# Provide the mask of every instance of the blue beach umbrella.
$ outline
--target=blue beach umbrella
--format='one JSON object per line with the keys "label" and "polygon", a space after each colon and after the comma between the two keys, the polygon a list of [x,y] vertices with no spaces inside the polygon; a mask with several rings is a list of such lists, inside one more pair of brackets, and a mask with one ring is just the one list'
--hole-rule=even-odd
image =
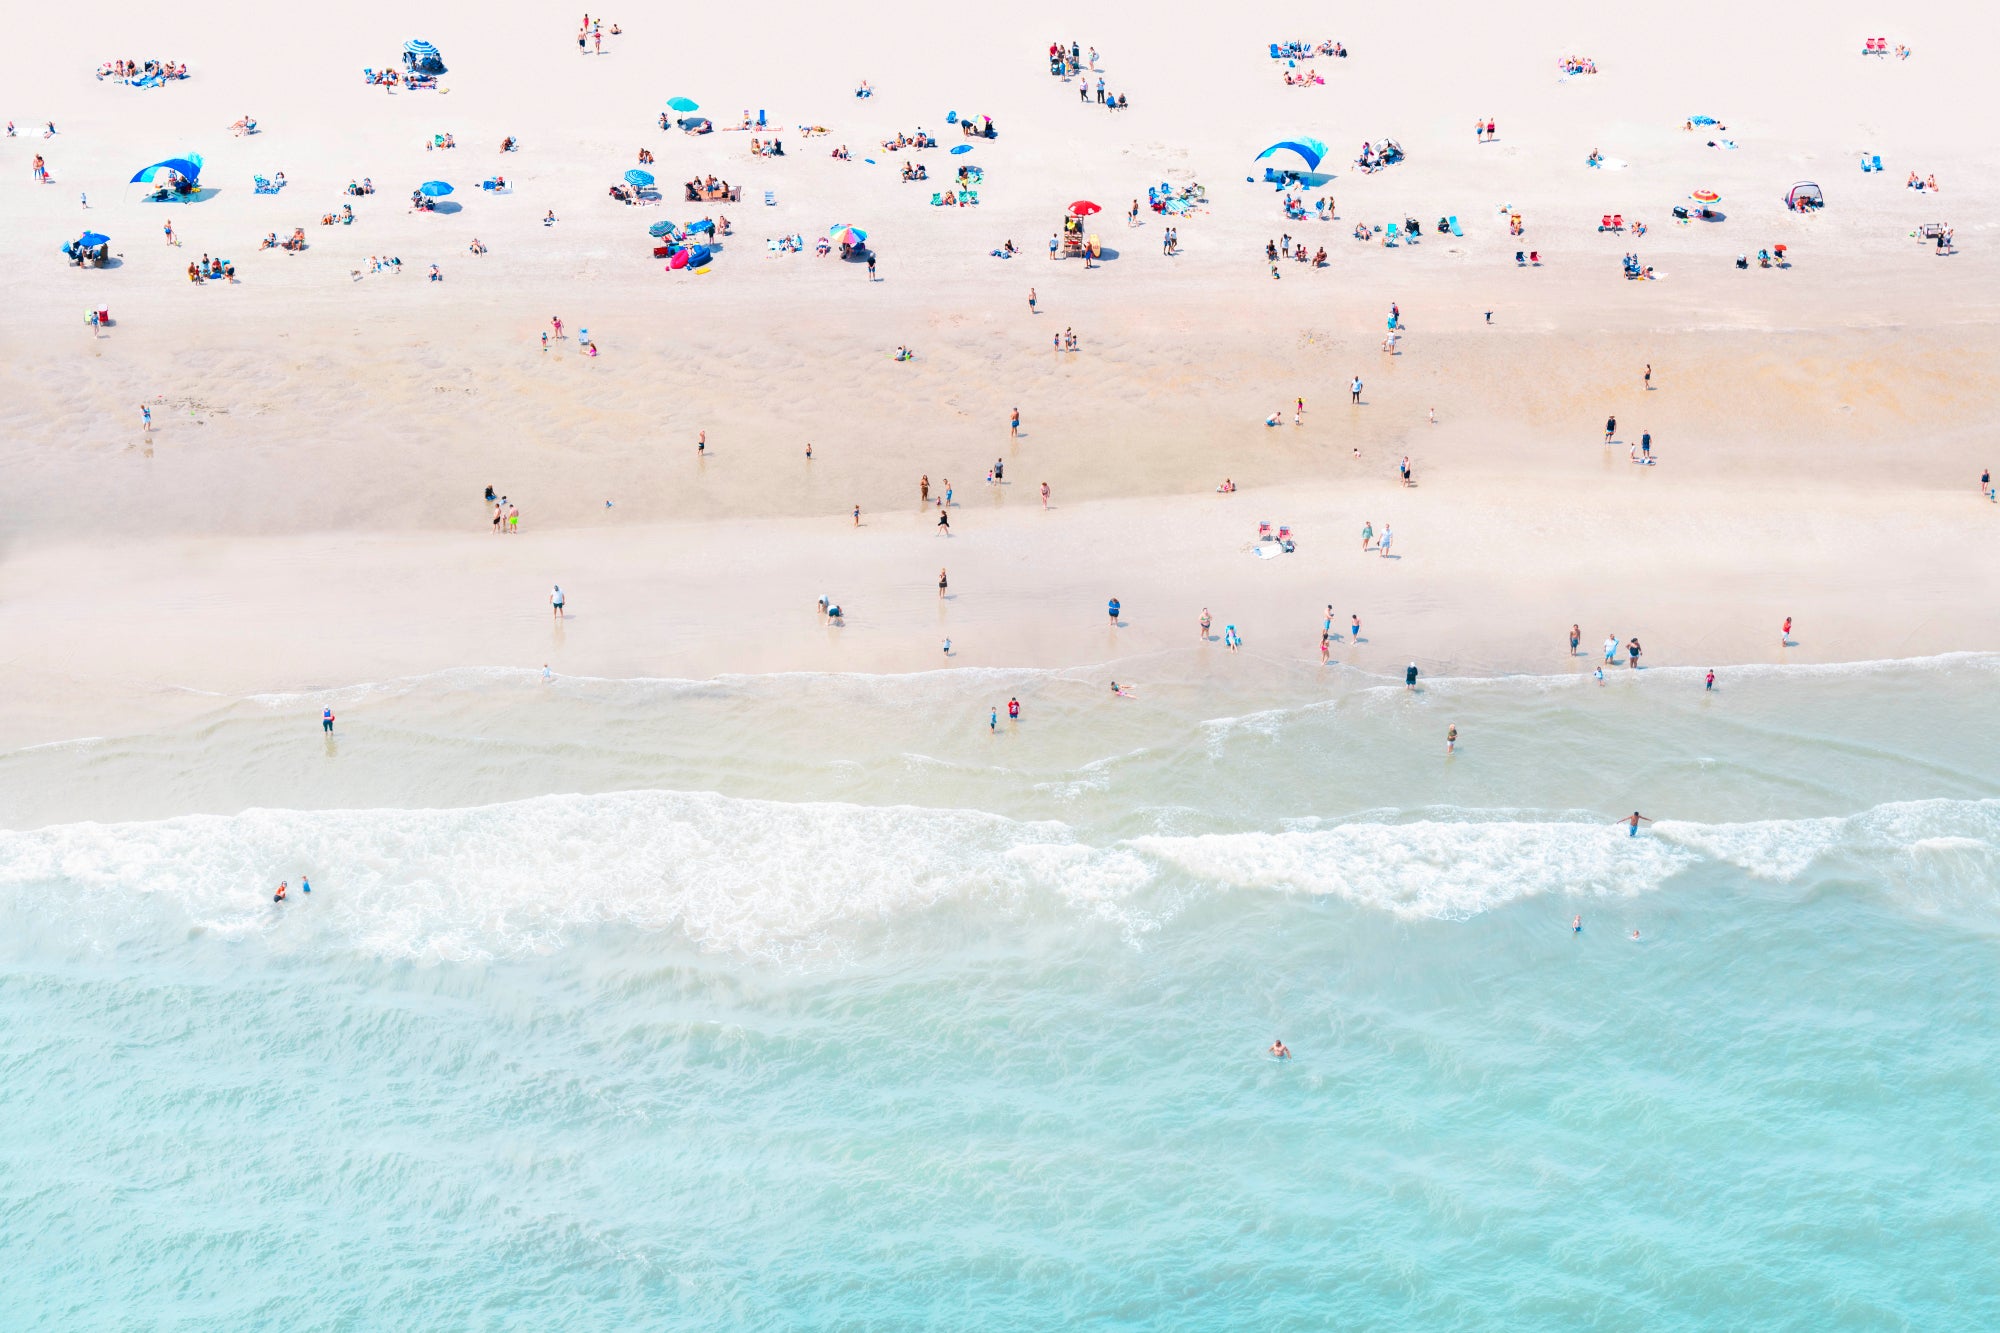
{"label": "blue beach umbrella", "polygon": [[648,229],[649,236],[656,238],[662,238],[672,235],[675,229],[674,223],[668,220],[661,220],[650,225]]}
{"label": "blue beach umbrella", "polygon": [[453,187],[448,183],[434,180],[423,183],[418,189],[421,194],[428,197],[440,197],[453,194]]}
{"label": "blue beach umbrella", "polygon": [[637,187],[649,186],[654,184],[655,178],[653,174],[637,168],[628,170],[624,174],[624,179],[627,183]]}
{"label": "blue beach umbrella", "polygon": [[1315,139],[1301,138],[1275,143],[1258,154],[1256,161],[1271,169],[1309,174],[1316,172],[1326,153],[1326,145]]}
{"label": "blue beach umbrella", "polygon": [[78,238],[77,244],[85,248],[94,248],[108,243],[109,237],[101,233],[87,231]]}
{"label": "blue beach umbrella", "polygon": [[966,144],[962,144],[953,147],[949,150],[952,155],[962,155],[973,151],[973,145]]}
{"label": "blue beach umbrella", "polygon": [[437,48],[427,41],[420,39],[413,39],[406,42],[404,48],[404,52],[422,59],[435,57],[439,54]]}
{"label": "blue beach umbrella", "polygon": [[131,183],[151,183],[162,169],[176,173],[191,184],[198,179],[203,164],[199,154],[190,154],[183,158],[167,159],[143,168],[131,178]]}
{"label": "blue beach umbrella", "polygon": [[683,96],[677,96],[669,99],[666,104],[669,109],[684,114],[699,110],[699,103]]}

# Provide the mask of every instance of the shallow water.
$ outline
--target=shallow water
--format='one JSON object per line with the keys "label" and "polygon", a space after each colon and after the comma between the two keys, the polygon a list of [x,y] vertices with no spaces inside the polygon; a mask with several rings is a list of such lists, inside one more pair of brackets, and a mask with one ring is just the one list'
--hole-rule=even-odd
{"label": "shallow water", "polygon": [[[1693,673],[1430,683],[1418,694],[1357,677],[1226,679],[1191,659],[1124,664],[1137,697],[1112,699],[1101,671],[602,683],[471,672],[311,696],[216,701],[191,723],[0,755],[0,1211],[12,1326],[1056,1326],[1975,1327],[1997,1318],[2000,904],[1999,659],[1968,656],[1847,668],[1733,670],[1712,695]],[[1025,720],[989,735],[986,709],[1013,694]],[[1660,821],[1635,840],[1609,821],[1636,806]],[[331,746],[313,723],[328,702],[342,717]]]}

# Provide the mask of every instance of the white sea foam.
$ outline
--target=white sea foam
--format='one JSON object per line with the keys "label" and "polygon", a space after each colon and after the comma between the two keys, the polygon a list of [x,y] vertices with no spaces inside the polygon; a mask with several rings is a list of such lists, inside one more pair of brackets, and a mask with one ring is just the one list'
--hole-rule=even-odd
{"label": "white sea foam", "polygon": [[[945,904],[1073,914],[1139,933],[1157,929],[1189,894],[1218,891],[1324,894],[1409,918],[1461,919],[1539,894],[1644,894],[1699,866],[1726,865],[1768,880],[1794,881],[1816,866],[1869,869],[1924,900],[1990,889],[2000,865],[2000,802],[1932,801],[1885,806],[1846,818],[1708,825],[1670,822],[1635,840],[1618,827],[1563,818],[1444,818],[1109,840],[1099,845],[1058,821],[1021,821],[976,811],[748,800],[701,793],[634,792],[545,798],[461,810],[261,811],[124,824],[73,824],[0,835],[0,911],[106,946],[166,928],[351,949],[386,958],[442,959],[516,956],[557,950],[574,931],[606,924],[679,933],[705,947],[758,955],[808,949],[857,926],[899,919]],[[277,879],[291,879],[297,904],[280,912],[268,900]],[[296,894],[301,873],[319,882],[310,906]]]}

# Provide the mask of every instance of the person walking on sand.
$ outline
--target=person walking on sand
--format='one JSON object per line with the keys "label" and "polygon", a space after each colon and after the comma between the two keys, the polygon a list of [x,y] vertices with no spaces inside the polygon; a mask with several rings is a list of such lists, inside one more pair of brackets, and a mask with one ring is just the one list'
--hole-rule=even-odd
{"label": "person walking on sand", "polygon": [[1210,638],[1212,619],[1208,608],[1204,607],[1198,622],[1198,630],[1200,639],[1205,643]]}
{"label": "person walking on sand", "polygon": [[1650,818],[1642,815],[1639,811],[1635,810],[1630,816],[1614,822],[1628,826],[1628,837],[1636,837],[1641,822],[1653,822]]}
{"label": "person walking on sand", "polygon": [[165,243],[171,246],[178,246],[179,243],[175,235],[171,221],[166,221],[163,228],[165,239]]}
{"label": "person walking on sand", "polygon": [[938,580],[938,594],[940,602],[945,599],[948,586],[948,576],[946,568],[941,568]]}
{"label": "person walking on sand", "polygon": [[1323,666],[1330,664],[1331,644],[1332,640],[1330,632],[1323,631],[1319,646],[1320,654]]}
{"label": "person walking on sand", "polygon": [[1393,528],[1386,523],[1378,544],[1379,554],[1384,558],[1388,558],[1393,540]]}
{"label": "person walking on sand", "polygon": [[946,537],[950,537],[949,510],[941,507],[936,525]]}
{"label": "person walking on sand", "polygon": [[698,456],[705,457],[706,441],[705,430],[698,432]]}
{"label": "person walking on sand", "polygon": [[1010,420],[1010,437],[1018,439],[1020,420],[1020,412],[1018,407],[1014,407],[1011,411]]}
{"label": "person walking on sand", "polygon": [[1608,417],[1605,429],[1604,440],[1607,444],[1612,442],[1616,428],[1616,420],[1615,415]]}
{"label": "person walking on sand", "polygon": [[1650,391],[1650,382],[1652,373],[1652,369],[1650,363],[1646,363],[1643,371],[1642,382],[1645,390]]}
{"label": "person walking on sand", "polygon": [[1364,519],[1364,525],[1361,533],[1362,541],[1362,549],[1364,553],[1370,549],[1373,543],[1375,534],[1370,521]]}
{"label": "person walking on sand", "polygon": [[1790,646],[1793,620],[1788,615],[1784,620],[1781,629],[1781,647]]}
{"label": "person walking on sand", "polygon": [[552,317],[551,323],[554,331],[554,336],[559,340],[563,338],[563,323],[560,317]]}
{"label": "person walking on sand", "polygon": [[930,486],[930,480],[927,474],[923,474],[920,478],[920,503],[928,503]]}
{"label": "person walking on sand", "polygon": [[1357,643],[1361,641],[1362,626],[1357,615],[1350,615],[1350,642]]}
{"label": "person walking on sand", "polygon": [[852,512],[853,526],[858,528],[861,524],[861,507],[857,504],[853,506]]}
{"label": "person walking on sand", "polygon": [[1352,379],[1350,387],[1352,404],[1360,404],[1363,383],[1360,377],[1356,375]]}
{"label": "person walking on sand", "polygon": [[152,418],[149,405],[141,404],[142,418],[142,432],[150,432],[152,424]]}
{"label": "person walking on sand", "polygon": [[565,597],[559,585],[554,585],[551,597],[552,617],[557,620],[566,619],[565,606]]}
{"label": "person walking on sand", "polygon": [[1031,315],[1037,314],[1037,295],[1035,287],[1031,287],[1028,299],[1028,305]]}
{"label": "person walking on sand", "polygon": [[871,250],[866,257],[866,264],[868,280],[872,282],[876,280],[876,257]]}

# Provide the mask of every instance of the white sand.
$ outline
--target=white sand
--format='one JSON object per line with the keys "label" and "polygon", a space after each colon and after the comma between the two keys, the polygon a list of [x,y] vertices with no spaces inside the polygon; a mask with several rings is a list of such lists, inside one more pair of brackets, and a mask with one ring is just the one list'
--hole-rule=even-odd
{"label": "white sand", "polygon": [[[1851,4],[1772,24],[1717,5],[1655,12],[1560,4],[1515,19],[1274,7],[1270,18],[1183,4],[1079,20],[1071,6],[854,18],[792,3],[738,18],[624,14],[602,57],[577,55],[574,14],[527,6],[349,7],[310,30],[240,5],[176,15],[118,0],[85,25],[47,10],[24,16],[0,96],[21,137],[0,142],[0,232],[12,297],[0,340],[8,701],[0,742],[112,728],[167,686],[235,691],[340,683],[487,662],[605,675],[933,668],[946,632],[966,665],[1077,663],[1188,645],[1201,607],[1240,626],[1252,654],[1314,657],[1322,606],[1362,615],[1371,640],[1342,659],[1386,671],[1414,656],[1440,671],[1568,670],[1563,631],[1641,637],[1651,665],[1778,659],[1777,623],[1796,617],[1799,662],[1995,647],[1995,508],[1974,493],[1992,450],[1995,157],[1972,96],[1985,36],[1969,7],[1883,19]],[[1243,183],[1259,148],[1300,133],[1330,144],[1339,222],[1287,222],[1270,187]],[[736,229],[706,275],[663,273],[645,225],[727,212]],[[655,120],[676,93],[729,127],[745,106],[784,126],[785,159],[753,159],[747,133],[664,134]],[[836,259],[767,253],[764,238],[838,223],[869,229],[882,281]],[[1096,43],[1125,113],[1081,106],[1044,57],[1052,38]],[[187,207],[140,203],[135,168],[192,148],[218,194]],[[448,92],[386,93],[359,80],[419,35],[443,49]],[[1041,258],[1067,202],[1103,203],[1091,226],[1118,255],[1097,270]],[[1327,86],[1288,90],[1263,47],[1274,37],[1340,38],[1352,57],[1312,60]],[[1209,187],[1170,259],[1143,190],[1165,178]],[[91,78],[113,56],[184,58],[194,78],[146,92]],[[902,184],[881,138],[920,125],[938,135],[927,184]],[[604,196],[645,145],[667,202],[629,209]],[[79,272],[55,250],[87,225],[112,235],[116,267]],[[1287,230],[1332,260],[1271,279],[1261,246]],[[1292,523],[1300,552],[1270,563],[1240,557],[1260,518]],[[678,181],[711,171],[745,187],[740,205],[679,204]],[[960,162],[986,168],[979,209],[928,208]],[[1675,227],[1668,209],[1703,185],[1721,191],[1726,223]],[[1001,137],[953,158],[948,109],[992,115]],[[950,540],[916,504],[919,473],[957,488]],[[1347,164],[1360,140],[1396,137],[1410,160],[1371,176]],[[410,214],[408,190],[432,177],[454,182],[458,213]],[[1424,241],[1388,251],[1349,232],[1411,214]],[[204,251],[233,259],[242,281],[190,286],[184,266]],[[519,537],[489,535],[486,483],[522,506]],[[1962,254],[1941,259],[1907,234],[1924,221],[1954,222]],[[1832,206],[1803,218],[1780,203],[1794,180],[1817,178]],[[1395,525],[1397,560],[1359,554],[1361,521]],[[1736,271],[1733,256],[1787,243],[1791,269]],[[1695,112],[1721,118],[1732,152],[1679,129]],[[849,627],[829,635],[812,609],[822,591],[848,606]],[[556,313],[602,355],[537,339]],[[258,252],[258,237],[305,226],[305,253]],[[1391,300],[1409,323],[1398,357],[1378,350]],[[1862,57],[1863,35],[1913,45],[1909,62]],[[1605,211],[1650,223],[1644,239],[1597,234]],[[561,582],[577,618],[554,635],[545,598]],[[1668,276],[1645,285],[1619,277],[1627,249]],[[1602,73],[1559,82],[1555,59],[1591,55]],[[373,254],[401,255],[404,274],[351,276]],[[1625,461],[1639,430],[1652,431],[1659,467]],[[249,177],[283,169],[283,195],[253,195]],[[1903,188],[1908,170],[1938,176],[1936,199]],[[1592,147],[1630,165],[1612,174],[1582,165]],[[1112,637],[1102,603],[1117,594],[1129,623]],[[94,341],[83,316],[98,306],[118,322]],[[475,188],[497,170],[518,184],[510,197]],[[224,128],[247,111],[264,132],[238,140]],[[1500,141],[1475,144],[1471,120],[1490,114]],[[340,188],[366,174],[381,192],[349,201]],[[1431,234],[1441,214],[1459,216],[1463,240]],[[315,225],[352,201],[354,227]],[[938,565],[957,595],[939,611]],[[40,151],[56,183],[28,179]]]}

